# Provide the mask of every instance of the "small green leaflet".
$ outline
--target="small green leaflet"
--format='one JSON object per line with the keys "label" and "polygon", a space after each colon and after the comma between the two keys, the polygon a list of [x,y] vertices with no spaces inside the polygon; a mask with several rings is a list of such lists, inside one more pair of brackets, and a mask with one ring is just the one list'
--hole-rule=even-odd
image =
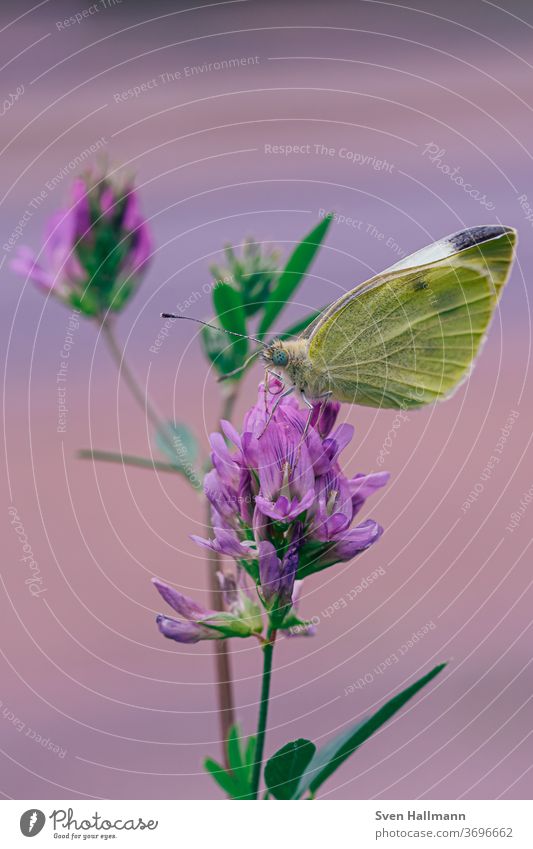
{"label": "small green leaflet", "polygon": [[294,798],[302,775],[315,754],[317,748],[311,741],[304,739],[299,739],[285,745],[272,756],[267,762],[264,775],[267,788],[271,795],[280,800],[288,800]]}
{"label": "small green leaflet", "polygon": [[198,469],[199,448],[195,436],[188,426],[181,423],[168,422],[163,433],[159,431],[156,435],[156,442],[158,449],[171,460],[173,467],[187,478],[195,488],[202,488],[201,475]]}
{"label": "small green leaflet", "polygon": [[[242,296],[234,287],[227,283],[222,282],[216,284],[213,290],[213,301],[219,322],[225,330],[245,336],[247,332],[244,306]],[[229,336],[226,340],[226,346],[231,345],[236,359],[244,359],[247,353],[248,339]]]}
{"label": "small green leaflet", "polygon": [[290,257],[285,267],[272,290],[259,326],[258,334],[261,339],[271,327],[286,303],[290,300],[309,269],[314,258],[320,247],[332,220],[331,216],[327,215],[319,223],[298,245]]}
{"label": "small green leaflet", "polygon": [[205,768],[211,775],[225,793],[232,799],[246,799],[250,796],[252,776],[255,752],[255,737],[244,738],[239,725],[234,725],[230,730],[227,743],[227,752],[229,768],[228,770],[211,758],[207,758],[204,763]]}
{"label": "small green leaflet", "polygon": [[239,783],[230,772],[226,771],[219,763],[211,758],[206,758],[204,762],[204,767],[212,776],[215,781],[229,797],[235,799],[242,798],[241,793],[241,787]]}

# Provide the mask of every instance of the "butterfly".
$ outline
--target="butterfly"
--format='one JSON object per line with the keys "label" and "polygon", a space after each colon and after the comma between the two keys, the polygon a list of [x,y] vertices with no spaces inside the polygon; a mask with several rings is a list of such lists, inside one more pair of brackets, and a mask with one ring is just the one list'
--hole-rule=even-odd
{"label": "butterfly", "polygon": [[[517,238],[516,229],[499,225],[486,225],[464,229],[423,248],[349,291],[328,307],[294,340],[276,339],[267,344],[255,339],[263,348],[261,354],[268,374],[274,374],[284,384],[276,403],[296,389],[309,408],[318,400],[327,399],[379,408],[408,409],[420,407],[449,397],[467,376],[482,345],[512,266]],[[164,317],[179,318],[165,312]]]}
{"label": "butterfly", "polygon": [[288,386],[283,395],[296,389],[310,402],[325,397],[343,402],[374,407],[410,409],[448,398],[467,376],[485,338],[512,264],[517,237],[514,228],[488,225],[469,228],[444,238],[411,255],[348,292],[323,311],[295,340],[273,340],[262,353],[263,360]]}

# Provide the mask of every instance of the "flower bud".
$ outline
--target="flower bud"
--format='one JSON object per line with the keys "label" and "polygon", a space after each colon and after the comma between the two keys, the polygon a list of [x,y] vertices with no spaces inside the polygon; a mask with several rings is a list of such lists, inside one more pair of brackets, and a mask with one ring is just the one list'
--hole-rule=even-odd
{"label": "flower bud", "polygon": [[45,243],[37,258],[28,247],[21,247],[11,264],[12,269],[29,278],[42,289],[88,316],[101,318],[109,311],[121,311],[138,286],[152,253],[152,242],[148,227],[139,210],[138,199],[131,180],[121,180],[93,171],[88,171],[72,183],[70,206],[53,215],[47,224]]}
{"label": "flower bud", "polygon": [[270,248],[264,250],[253,238],[247,238],[244,243],[240,257],[237,257],[232,247],[228,245],[225,250],[226,263],[225,267],[214,265],[210,269],[214,279],[214,286],[221,282],[229,283],[241,292],[245,312],[247,316],[252,316],[264,307],[265,302],[268,298],[272,285],[278,274],[280,256],[278,252]]}

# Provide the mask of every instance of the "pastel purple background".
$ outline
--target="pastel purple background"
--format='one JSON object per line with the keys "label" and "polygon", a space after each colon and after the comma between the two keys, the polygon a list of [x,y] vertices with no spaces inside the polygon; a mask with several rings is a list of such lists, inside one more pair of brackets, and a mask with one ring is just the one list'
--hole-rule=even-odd
{"label": "pastel purple background", "polygon": [[[324,791],[327,798],[529,798],[532,790],[531,508],[512,533],[505,529],[532,484],[529,280],[533,232],[518,199],[532,189],[532,10],[526,2],[421,3],[418,9],[386,2],[232,2],[182,12],[187,6],[122,2],[62,31],[55,24],[85,6],[48,1],[38,7],[2,5],[2,93],[26,90],[1,119],[2,245],[46,182],[102,135],[110,161],[135,170],[158,248],[144,287],[117,323],[129,359],[161,409],[196,428],[204,443],[218,416],[218,388],[203,362],[194,326],[175,327],[157,355],[148,351],[161,326],[159,312],[177,307],[209,280],[208,268],[226,241],[238,245],[248,233],[289,251],[326,209],[361,220],[360,230],[338,222],[288,316],[294,319],[423,245],[464,226],[500,221],[519,228],[519,258],[474,376],[447,404],[410,415],[397,430],[385,462],[393,481],[367,508],[387,528],[381,543],[351,565],[333,569],[307,581],[304,612],[322,619],[315,639],[284,641],[277,650],[268,752],[299,735],[319,741],[366,714],[443,659],[451,662],[440,679],[338,771]],[[200,767],[204,755],[219,752],[210,647],[179,647],[159,636],[153,618],[162,607],[148,580],[155,574],[206,601],[206,570],[201,553],[187,537],[201,528],[201,504],[179,478],[76,460],[76,449],[89,446],[145,454],[153,448],[145,423],[123,386],[92,324],[78,329],[69,362],[67,433],[57,434],[56,376],[69,313],[8,271],[9,254],[3,249],[1,336],[5,343],[5,455],[8,461],[3,520],[1,704],[2,793],[13,798],[207,798],[219,795]],[[351,472],[375,470],[395,414],[344,407],[342,414],[358,431],[346,463]],[[260,659],[255,643],[233,641],[232,654],[240,719],[248,734],[256,722]],[[46,592],[33,599],[7,509],[14,503],[39,563]],[[44,221],[64,201],[67,177],[34,210],[20,242],[39,247]],[[465,513],[461,506],[479,481],[512,410],[519,414],[482,492]],[[494,205],[491,212],[442,172],[423,150],[432,142],[445,151],[441,158]],[[380,566],[386,573],[333,616],[321,614]],[[253,64],[184,77],[183,68],[232,58],[259,57]],[[339,157],[341,147],[389,163],[377,169]],[[311,145],[311,153],[286,156],[265,153],[264,145]],[[402,657],[390,660],[412,634],[431,621],[436,626]],[[136,98],[117,103],[114,95],[156,77],[160,82]],[[261,373],[257,367],[246,380],[238,415],[251,403]],[[29,727],[68,751],[62,759],[25,735]],[[193,298],[190,315],[210,317],[209,297]],[[345,689],[367,673],[370,683],[346,696]],[[158,75],[182,70],[182,78],[163,84]],[[314,154],[315,143],[335,149],[333,157]],[[371,673],[389,659],[385,674]],[[18,732],[11,715],[26,725]]]}

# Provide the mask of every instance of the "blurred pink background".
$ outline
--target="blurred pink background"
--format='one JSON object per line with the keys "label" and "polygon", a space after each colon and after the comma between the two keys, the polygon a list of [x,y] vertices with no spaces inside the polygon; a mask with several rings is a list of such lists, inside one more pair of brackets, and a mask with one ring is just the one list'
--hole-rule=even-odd
{"label": "blurred pink background", "polygon": [[[416,249],[464,226],[502,221],[519,229],[519,256],[487,343],[470,380],[444,405],[414,413],[394,429],[395,412],[343,408],[357,435],[344,461],[351,472],[376,470],[383,446],[393,479],[365,511],[387,528],[380,543],[356,561],[308,579],[302,612],[321,619],[316,638],[284,641],[277,651],[268,753],[299,735],[322,743],[335,731],[367,714],[441,660],[451,661],[444,674],[344,765],[324,787],[325,798],[529,798],[532,785],[531,498],[532,494],[529,276],[532,263],[532,227],[525,204],[532,203],[532,8],[525,2],[423,3],[410,7],[390,2],[224,2],[205,5],[110,3],[67,27],[62,22],[85,6],[51,0],[36,6],[4,3],[2,14],[3,97],[24,89],[1,116],[2,246],[29,209],[21,243],[39,248],[46,219],[64,200],[71,172],[50,190],[46,184],[97,139],[112,164],[134,170],[158,246],[149,275],[116,326],[128,357],[160,409],[196,428],[204,444],[218,417],[218,387],[204,365],[194,325],[175,327],[156,356],[149,350],[161,327],[160,311],[175,309],[209,280],[208,268],[226,242],[238,246],[246,235],[280,246],[286,255],[327,209],[361,223],[333,223],[327,243],[284,320],[296,319]],[[205,601],[207,582],[203,556],[187,535],[201,531],[202,505],[178,477],[76,460],[76,449],[90,447],[149,455],[154,442],[90,322],[76,329],[68,369],[66,434],[57,433],[56,377],[70,313],[9,271],[12,253],[2,248],[1,337],[5,346],[5,425],[0,720],[3,795],[14,798],[211,798],[220,794],[201,770],[204,755],[219,755],[211,647],[181,647],[160,637],[153,618],[162,606],[149,581],[154,574]],[[255,727],[261,658],[253,641],[232,642],[239,719],[248,734]],[[40,568],[43,592],[33,598],[9,509],[14,505]],[[327,610],[379,567],[385,573],[332,616]],[[254,399],[258,366],[246,379],[236,419]],[[190,315],[210,317],[209,296],[194,297]],[[304,153],[269,153],[272,145],[304,145]],[[483,474],[507,424],[498,464]],[[401,647],[419,629],[428,632],[400,657]],[[449,174],[455,169],[472,188],[469,195]],[[463,505],[475,487],[478,495],[466,510]],[[60,749],[45,748],[35,734]],[[513,512],[522,519],[509,531]]]}

